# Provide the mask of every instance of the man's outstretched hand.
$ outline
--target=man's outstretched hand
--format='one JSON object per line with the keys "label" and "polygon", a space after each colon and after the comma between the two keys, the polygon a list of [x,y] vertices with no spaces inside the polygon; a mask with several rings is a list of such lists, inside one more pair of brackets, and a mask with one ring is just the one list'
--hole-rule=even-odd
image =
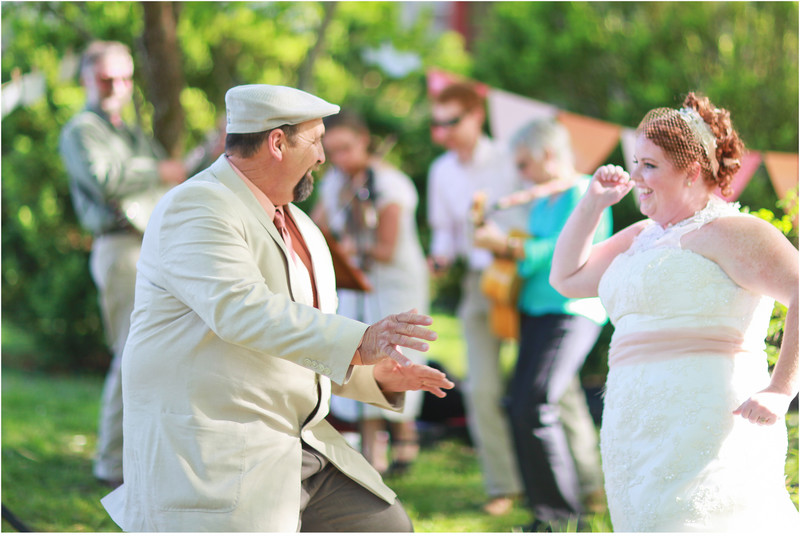
{"label": "man's outstretched hand", "polygon": [[384,392],[401,392],[415,390],[425,390],[442,399],[447,394],[442,390],[454,388],[454,383],[448,379],[444,373],[428,366],[416,364],[412,364],[406,367],[402,366],[392,359],[385,359],[374,365],[374,378]]}
{"label": "man's outstretched hand", "polygon": [[433,322],[430,316],[418,314],[415,309],[402,313],[389,316],[370,326],[366,331],[354,358],[354,364],[369,365],[375,364],[384,359],[389,358],[404,368],[410,368],[414,363],[399,351],[398,347],[404,347],[423,352],[429,350],[429,345],[421,340],[434,341],[439,337],[434,331],[423,328],[422,326],[430,326]]}

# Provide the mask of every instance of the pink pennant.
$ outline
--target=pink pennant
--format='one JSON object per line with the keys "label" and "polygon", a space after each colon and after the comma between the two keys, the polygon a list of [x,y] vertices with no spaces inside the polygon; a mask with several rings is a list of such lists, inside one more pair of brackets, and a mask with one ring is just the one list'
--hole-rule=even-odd
{"label": "pink pennant", "polygon": [[719,187],[714,190],[716,195],[727,201],[731,202],[737,199],[748,184],[761,163],[762,160],[761,153],[752,151],[746,153],[742,159],[740,168],[732,179],[731,186],[732,194],[728,196],[723,196]]}

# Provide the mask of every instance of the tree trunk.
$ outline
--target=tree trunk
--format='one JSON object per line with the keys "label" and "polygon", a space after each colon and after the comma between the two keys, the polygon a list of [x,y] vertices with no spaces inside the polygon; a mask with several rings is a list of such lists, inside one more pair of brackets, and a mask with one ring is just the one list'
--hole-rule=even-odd
{"label": "tree trunk", "polygon": [[318,39],[314,46],[303,61],[298,71],[297,88],[306,91],[310,93],[314,93],[312,78],[313,67],[316,59],[322,50],[327,29],[334,16],[337,6],[337,2],[323,2],[324,17],[317,32]]}
{"label": "tree trunk", "polygon": [[184,77],[182,69],[181,54],[177,39],[177,20],[180,7],[178,2],[151,2],[143,1],[142,5],[144,14],[144,29],[141,39],[141,43],[144,56],[144,68],[147,84],[148,99],[154,106],[153,125],[154,137],[161,143],[171,157],[180,158],[184,152],[184,113],[180,100],[180,95],[184,85]]}

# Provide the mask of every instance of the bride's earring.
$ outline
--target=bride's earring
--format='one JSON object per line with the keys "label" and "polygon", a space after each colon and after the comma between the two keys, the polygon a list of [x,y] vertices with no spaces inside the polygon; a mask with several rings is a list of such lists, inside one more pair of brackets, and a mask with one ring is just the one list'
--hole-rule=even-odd
{"label": "bride's earring", "polygon": [[691,180],[687,180],[686,185],[687,187],[691,187],[692,183],[692,181]]}

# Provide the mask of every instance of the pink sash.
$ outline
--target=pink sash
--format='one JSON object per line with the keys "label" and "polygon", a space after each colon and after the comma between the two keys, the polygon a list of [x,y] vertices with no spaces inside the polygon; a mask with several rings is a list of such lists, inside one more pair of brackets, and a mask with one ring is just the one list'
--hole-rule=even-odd
{"label": "pink sash", "polygon": [[739,353],[760,352],[753,348],[748,349],[745,345],[742,333],[735,328],[719,326],[718,327],[682,328],[636,332],[624,335],[618,339],[612,339],[609,352],[609,364],[617,366],[621,365],[670,360],[693,355],[710,354],[723,354],[732,356]]}

